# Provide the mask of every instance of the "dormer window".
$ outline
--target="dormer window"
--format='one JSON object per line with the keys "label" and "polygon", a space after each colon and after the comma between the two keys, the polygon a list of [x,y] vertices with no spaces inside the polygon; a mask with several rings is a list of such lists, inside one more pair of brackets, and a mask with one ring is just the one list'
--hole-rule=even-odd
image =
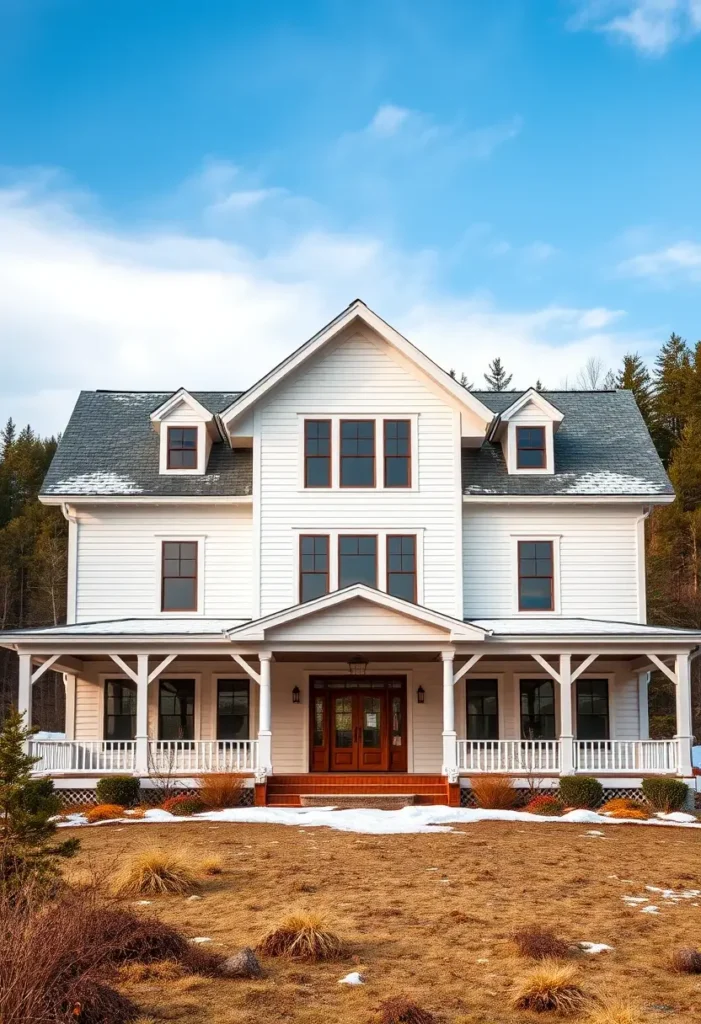
{"label": "dormer window", "polygon": [[167,434],[167,469],[172,470],[186,469],[193,470],[197,468],[198,455],[197,451],[198,437],[198,427],[168,427]]}
{"label": "dormer window", "polygon": [[545,469],[547,464],[546,447],[546,431],[544,426],[530,427],[525,427],[516,426],[516,435],[517,469]]}

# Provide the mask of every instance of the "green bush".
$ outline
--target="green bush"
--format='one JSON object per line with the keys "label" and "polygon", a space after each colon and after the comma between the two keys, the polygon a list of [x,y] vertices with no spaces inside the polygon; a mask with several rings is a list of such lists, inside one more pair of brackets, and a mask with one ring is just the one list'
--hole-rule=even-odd
{"label": "green bush", "polygon": [[130,776],[115,775],[102,778],[97,782],[96,793],[99,804],[110,804],[131,807],[138,803],[140,792],[140,779]]}
{"label": "green bush", "polygon": [[679,779],[669,778],[645,778],[642,783],[643,794],[654,810],[668,813],[681,810],[685,805],[689,787]]}
{"label": "green bush", "polygon": [[567,807],[594,809],[600,804],[603,798],[603,787],[595,778],[584,776],[565,776],[560,779],[559,791],[561,802]]}
{"label": "green bush", "polygon": [[28,781],[23,788],[21,801],[23,809],[30,815],[47,815],[52,816],[59,813],[61,804],[60,797],[55,793],[53,780],[49,778],[35,778]]}

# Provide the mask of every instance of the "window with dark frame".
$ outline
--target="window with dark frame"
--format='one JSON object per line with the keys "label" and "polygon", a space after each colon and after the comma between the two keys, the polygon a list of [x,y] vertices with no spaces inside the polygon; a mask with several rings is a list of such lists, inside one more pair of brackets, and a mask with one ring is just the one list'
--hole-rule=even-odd
{"label": "window with dark frame", "polygon": [[117,679],[106,679],[104,690],[105,696],[104,717],[104,739],[109,740],[134,740],[136,735],[137,691],[136,684],[129,680]]}
{"label": "window with dark frame", "polygon": [[159,740],[194,740],[194,713],[195,679],[161,679],[159,689]]}
{"label": "window with dark frame", "polygon": [[389,488],[411,487],[411,420],[384,420],[384,487]]}
{"label": "window with dark frame", "polygon": [[608,680],[604,679],[578,679],[576,683],[577,705],[577,738],[584,740],[604,740],[609,739],[610,726]]}
{"label": "window with dark frame", "polygon": [[375,487],[375,420],[345,420],[340,422],[340,487]]}
{"label": "window with dark frame", "polygon": [[340,536],[338,546],[338,564],[339,588],[343,588],[356,583],[362,583],[374,588],[377,588],[377,536]]}
{"label": "window with dark frame", "polygon": [[224,740],[249,740],[250,693],[248,680],[240,679],[219,679],[217,683],[217,739]]}
{"label": "window with dark frame", "polygon": [[167,469],[197,469],[197,457],[198,427],[168,427],[167,440]]}
{"label": "window with dark frame", "polygon": [[552,541],[518,541],[518,589],[519,611],[554,611],[554,566]]}
{"label": "window with dark frame", "polygon": [[162,547],[162,594],[161,607],[162,611],[197,611],[197,564],[198,546],[196,541],[179,542],[175,541],[164,541]]}
{"label": "window with dark frame", "polygon": [[304,427],[304,486],[310,488],[331,486],[331,420],[305,420]]}
{"label": "window with dark frame", "polygon": [[466,684],[467,733],[467,739],[480,740],[499,740],[498,702],[498,683],[496,679],[467,679]]}
{"label": "window with dark frame", "polygon": [[545,427],[516,427],[516,443],[517,469],[541,469],[546,468],[546,448]]}
{"label": "window with dark frame", "polygon": [[552,679],[520,679],[521,735],[524,740],[556,739],[554,685]]}
{"label": "window with dark frame", "polygon": [[387,539],[387,592],[391,595],[414,603],[417,599],[416,540],[415,535],[389,535]]}
{"label": "window with dark frame", "polygon": [[300,540],[300,589],[299,599],[301,604],[329,593],[329,537],[325,535],[301,535]]}

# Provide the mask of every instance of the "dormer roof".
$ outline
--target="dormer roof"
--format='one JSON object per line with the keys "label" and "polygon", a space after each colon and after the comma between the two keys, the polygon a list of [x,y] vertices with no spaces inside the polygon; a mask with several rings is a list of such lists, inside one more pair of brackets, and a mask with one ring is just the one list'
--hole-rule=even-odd
{"label": "dormer roof", "polygon": [[165,419],[181,404],[187,405],[192,413],[198,420],[209,424],[214,421],[214,414],[182,386],[150,413],[150,420],[157,428],[161,421]]}
{"label": "dormer roof", "polygon": [[543,417],[551,422],[554,432],[558,429],[564,417],[564,413],[545,397],[543,393],[531,387],[519,395],[496,417],[489,434],[490,440],[500,435],[500,427],[516,418],[520,412],[528,406],[533,405],[542,413]]}

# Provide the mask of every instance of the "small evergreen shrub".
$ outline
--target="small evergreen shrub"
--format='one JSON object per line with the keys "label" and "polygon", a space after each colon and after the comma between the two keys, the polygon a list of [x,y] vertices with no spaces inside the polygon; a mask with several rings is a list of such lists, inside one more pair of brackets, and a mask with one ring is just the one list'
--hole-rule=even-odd
{"label": "small evergreen shrub", "polygon": [[594,809],[600,804],[603,798],[603,788],[600,782],[593,777],[581,776],[565,776],[560,779],[559,792],[562,803],[567,807]]}
{"label": "small evergreen shrub", "polygon": [[96,792],[98,803],[120,805],[124,807],[131,807],[138,803],[140,792],[140,780],[132,776],[122,775],[116,775],[101,778],[97,783]]}
{"label": "small evergreen shrub", "polygon": [[553,795],[542,794],[537,796],[528,803],[524,809],[530,813],[546,816],[550,816],[561,815],[564,810],[564,806],[561,800],[557,797]]}
{"label": "small evergreen shrub", "polygon": [[162,809],[176,816],[188,816],[202,812],[206,809],[204,803],[198,795],[191,795],[184,794],[169,798],[163,802]]}
{"label": "small evergreen shrub", "polygon": [[685,804],[688,792],[688,786],[679,779],[663,778],[649,778],[643,779],[642,790],[645,797],[656,811],[668,813],[681,810]]}
{"label": "small evergreen shrub", "polygon": [[22,808],[31,815],[55,815],[59,813],[61,804],[59,796],[55,793],[53,779],[46,777],[29,780],[24,786],[22,794]]}

